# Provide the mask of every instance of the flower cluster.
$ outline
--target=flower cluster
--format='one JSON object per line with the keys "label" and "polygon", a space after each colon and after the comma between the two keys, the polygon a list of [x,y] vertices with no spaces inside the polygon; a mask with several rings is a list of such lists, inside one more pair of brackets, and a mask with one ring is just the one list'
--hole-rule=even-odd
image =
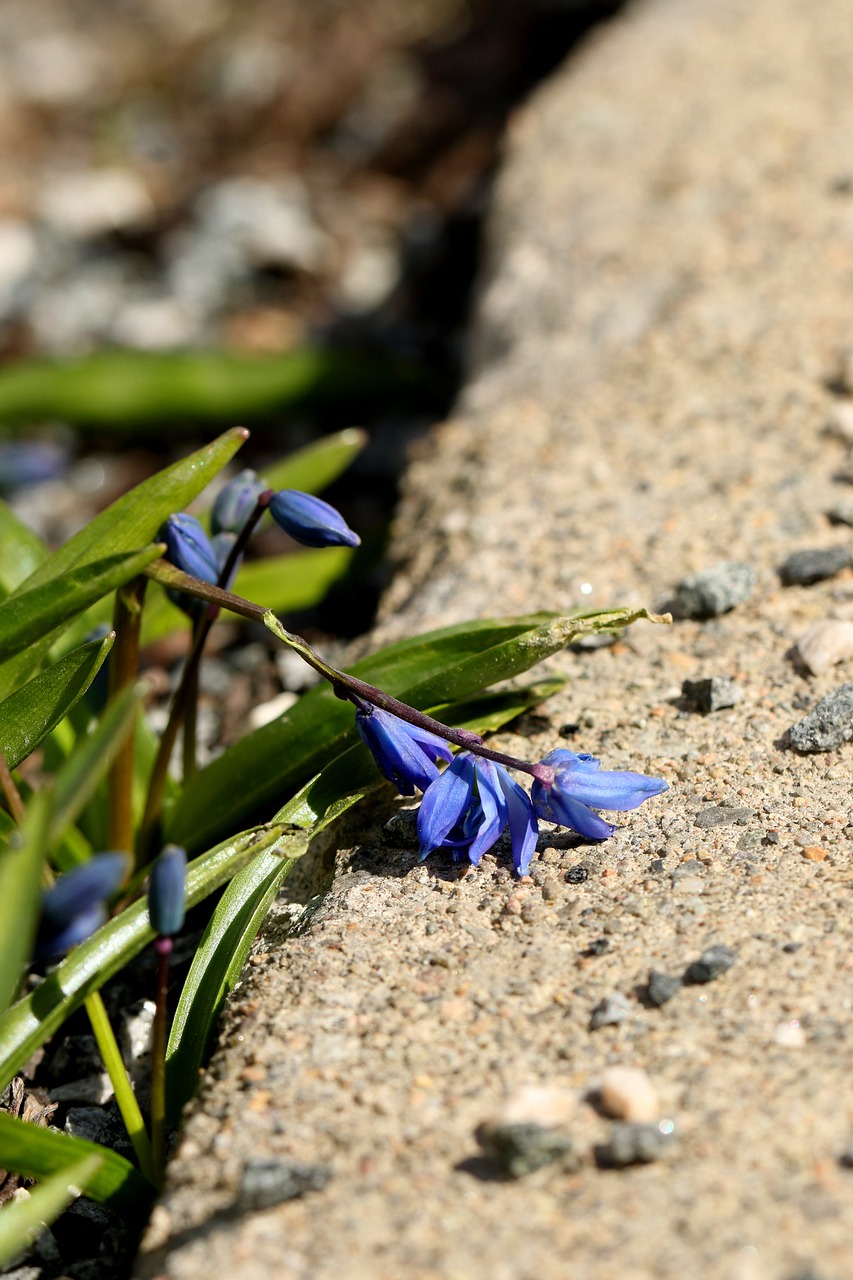
{"label": "flower cluster", "polygon": [[[539,818],[570,828],[588,839],[604,840],[617,829],[595,812],[598,807],[616,811],[629,811],[668,788],[663,779],[625,771],[602,771],[598,759],[564,749],[553,750],[537,765],[528,768],[535,778],[530,796],[515,782],[503,764],[465,749],[453,758],[448,744],[437,735],[374,707],[361,708],[357,712],[357,727],[383,775],[395,784],[403,795],[413,795],[415,785],[425,793],[417,816],[421,859],[440,846],[451,849],[455,858],[467,857],[474,865],[508,828],[516,873],[526,875],[537,843]],[[438,760],[450,761],[447,768],[439,773]]]}
{"label": "flower cluster", "polygon": [[[166,559],[184,572],[208,584],[229,588],[239,566],[238,556],[224,581],[223,575],[236,543],[250,521],[267,507],[278,526],[295,540],[309,547],[343,546],[353,548],[360,544],[360,539],[336,509],[320,498],[297,490],[270,491],[253,471],[247,469],[240,473],[221,490],[211,511],[211,537],[198,519],[187,513],[178,513],[170,516],[161,528],[159,536],[166,546]],[[205,609],[205,602],[182,593],[169,591],[170,598],[191,616],[199,616]]]}

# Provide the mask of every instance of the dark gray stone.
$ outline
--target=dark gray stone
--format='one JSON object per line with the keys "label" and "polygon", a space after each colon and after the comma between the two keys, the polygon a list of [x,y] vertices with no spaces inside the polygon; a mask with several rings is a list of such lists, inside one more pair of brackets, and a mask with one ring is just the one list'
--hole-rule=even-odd
{"label": "dark gray stone", "polygon": [[324,1189],[331,1177],[331,1170],[326,1166],[284,1161],[273,1158],[248,1161],[243,1170],[236,1207],[240,1211],[257,1211]]}
{"label": "dark gray stone", "polygon": [[652,970],[649,975],[648,984],[648,998],[655,1006],[660,1007],[674,997],[681,988],[683,984],[682,978],[669,975],[659,971]]}
{"label": "dark gray stone", "polygon": [[674,1143],[673,1130],[668,1121],[657,1123],[631,1123],[617,1124],[612,1127],[609,1142],[595,1147],[596,1162],[600,1168],[615,1169],[653,1162],[667,1156]]}
{"label": "dark gray stone", "polygon": [[853,564],[853,558],[848,548],[839,546],[834,547],[807,549],[792,554],[783,563],[779,571],[782,582],[786,585],[810,585],[834,576]]}
{"label": "dark gray stone", "polygon": [[755,584],[754,572],[749,564],[733,562],[722,562],[687,578],[679,583],[674,604],[674,611],[680,617],[702,619],[714,617],[726,613],[749,597]]}
{"label": "dark gray stone", "polygon": [[519,1178],[557,1161],[573,1164],[573,1145],[569,1136],[556,1129],[534,1123],[519,1123],[499,1126],[490,1133],[484,1143],[485,1148],[510,1177]]}
{"label": "dark gray stone", "polygon": [[736,953],[730,948],[722,944],[718,944],[707,948],[696,961],[690,964],[686,972],[685,981],[695,984],[703,984],[714,980],[733,966],[736,960]]}
{"label": "dark gray stone", "polygon": [[803,753],[829,751],[853,738],[853,682],[847,682],[820,700],[812,710],[790,730],[789,741],[794,750]]}
{"label": "dark gray stone", "polygon": [[696,711],[705,714],[734,706],[743,697],[743,691],[732,678],[724,676],[715,676],[695,681],[685,680],[682,684],[682,695],[689,706]]}

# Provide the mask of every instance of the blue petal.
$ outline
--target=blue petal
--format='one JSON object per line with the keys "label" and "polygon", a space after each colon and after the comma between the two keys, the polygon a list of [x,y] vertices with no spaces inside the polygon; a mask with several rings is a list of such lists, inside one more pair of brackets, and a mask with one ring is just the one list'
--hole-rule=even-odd
{"label": "blue petal", "polygon": [[403,795],[414,795],[414,785],[423,791],[440,775],[435,762],[439,759],[452,760],[452,752],[447,743],[436,735],[411,725],[390,713],[374,708],[356,713],[356,727],[383,775],[395,784]]}
{"label": "blue petal", "polygon": [[615,829],[585,804],[573,798],[558,794],[555,787],[548,790],[537,782],[532,789],[532,799],[535,811],[544,819],[572,829],[586,838],[600,840],[605,839],[612,835]]}
{"label": "blue petal", "polygon": [[255,508],[260,494],[266,491],[266,487],[253,470],[246,469],[233,478],[219,493],[214,503],[211,513],[211,529],[214,534],[225,532],[239,534]]}
{"label": "blue petal", "polygon": [[148,911],[152,928],[160,937],[171,937],[178,933],[183,925],[185,913],[186,883],[186,851],[177,845],[167,845],[152,865],[148,890]]}
{"label": "blue petal", "polygon": [[448,835],[462,818],[474,798],[474,784],[475,772],[473,762],[469,753],[464,752],[457,755],[446,771],[429,786],[425,792],[418,814],[418,829],[421,859],[425,858],[430,852],[444,843]]}
{"label": "blue petal", "polygon": [[158,536],[167,545],[166,559],[184,572],[212,585],[216,584],[219,572],[214,552],[207,534],[198,520],[184,511],[170,515],[161,527]]}
{"label": "blue petal", "polygon": [[668,784],[661,779],[631,772],[613,771],[602,771],[591,774],[578,771],[559,772],[553,788],[555,793],[572,798],[593,807],[617,811],[626,811],[636,808],[646,800],[668,789]]}
{"label": "blue petal", "polygon": [[478,864],[482,856],[497,840],[507,823],[507,808],[503,793],[500,787],[494,763],[488,759],[478,758],[476,764],[477,791],[479,800],[476,822],[477,826],[468,850],[468,858],[474,865]]}
{"label": "blue petal", "polygon": [[509,833],[512,847],[514,866],[518,875],[526,875],[537,843],[538,835],[538,823],[530,798],[520,785],[515,782],[503,767],[498,765],[497,773],[507,804]]}
{"label": "blue petal", "polygon": [[67,951],[87,938],[106,922],[107,916],[106,908],[102,902],[98,902],[73,917],[59,928],[53,928],[47,920],[42,920],[34,949],[34,961],[42,963],[60,959]]}
{"label": "blue petal", "polygon": [[342,515],[332,506],[318,497],[295,490],[281,490],[274,494],[269,504],[270,513],[282,529],[301,544],[313,547],[324,547],[338,545],[353,547],[360,545],[360,537],[348,527]]}

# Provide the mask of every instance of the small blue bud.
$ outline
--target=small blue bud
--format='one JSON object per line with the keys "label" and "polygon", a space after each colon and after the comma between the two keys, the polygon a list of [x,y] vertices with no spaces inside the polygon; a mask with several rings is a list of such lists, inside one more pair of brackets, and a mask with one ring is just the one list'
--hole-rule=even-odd
{"label": "small blue bud", "polygon": [[186,853],[183,848],[171,844],[166,846],[152,865],[148,889],[148,910],[152,928],[161,937],[171,937],[178,933],[183,925],[185,914],[186,882]]}
{"label": "small blue bud", "polygon": [[180,570],[209,584],[215,585],[218,577],[218,569],[213,548],[204,528],[196,518],[183,511],[169,516],[159,531],[158,538],[166,544],[166,559]]}
{"label": "small blue bud", "polygon": [[266,487],[253,470],[248,469],[241,472],[223,487],[216,499],[211,512],[211,529],[214,534],[227,533],[239,534],[257,505],[258,497],[266,491]]}
{"label": "small blue bud", "polygon": [[360,545],[360,537],[349,528],[340,513],[330,504],[315,496],[296,490],[282,490],[275,493],[269,502],[269,510],[277,524],[295,540],[309,547],[345,546],[356,547]]}
{"label": "small blue bud", "polygon": [[86,862],[59,877],[54,885],[44,893],[42,904],[42,919],[51,926],[57,928],[66,925],[76,916],[89,909],[97,902],[102,902],[112,897],[126,878],[130,867],[130,860],[127,854],[110,852],[95,855]]}

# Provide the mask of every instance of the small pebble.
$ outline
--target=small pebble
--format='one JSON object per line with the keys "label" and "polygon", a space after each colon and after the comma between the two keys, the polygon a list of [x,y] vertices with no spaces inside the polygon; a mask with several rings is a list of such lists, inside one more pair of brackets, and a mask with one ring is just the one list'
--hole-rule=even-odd
{"label": "small pebble", "polygon": [[657,1091],[647,1073],[639,1067],[613,1066],[603,1072],[597,1092],[599,1104],[606,1114],[614,1119],[637,1123],[646,1123],[658,1120],[660,1107]]}
{"label": "small pebble", "polygon": [[802,848],[802,856],[808,860],[814,862],[820,862],[825,860],[828,856],[827,850],[821,846],[810,845]]}
{"label": "small pebble", "polygon": [[792,748],[802,753],[829,751],[853,738],[853,682],[847,682],[822,698],[806,716],[791,728],[789,738]]}
{"label": "small pebble", "polygon": [[674,1127],[670,1121],[662,1121],[657,1124],[639,1124],[625,1123],[615,1124],[612,1128],[609,1142],[595,1147],[596,1164],[602,1169],[618,1169],[637,1164],[651,1163],[668,1155],[674,1140]]}
{"label": "small pebble", "polygon": [[565,874],[565,879],[568,884],[578,884],[585,883],[589,878],[589,870],[583,865],[579,864],[568,869]]}
{"label": "small pebble", "polygon": [[331,1178],[331,1170],[325,1166],[283,1161],[272,1158],[250,1160],[244,1168],[240,1182],[240,1187],[235,1207],[241,1211],[257,1211],[300,1197],[309,1192],[322,1190]]}
{"label": "small pebble", "polygon": [[790,555],[779,568],[780,578],[785,585],[801,585],[808,586],[836,575],[853,564],[853,558],[848,548],[841,546],[805,549]]}
{"label": "small pebble", "polygon": [[714,827],[734,825],[742,821],[746,821],[753,817],[753,811],[745,808],[736,808],[725,806],[712,806],[696,813],[694,820],[695,826],[705,829]]}
{"label": "small pebble", "polygon": [[707,948],[696,961],[692,962],[685,973],[685,981],[694,984],[703,984],[713,981],[733,966],[736,960],[736,953],[727,946],[720,944]]}
{"label": "small pebble", "polygon": [[648,998],[655,1006],[660,1007],[673,998],[682,987],[684,981],[679,977],[671,976],[662,972],[652,970],[649,975],[648,984]]}
{"label": "small pebble", "polygon": [[483,1149],[495,1159],[509,1176],[518,1178],[558,1160],[572,1162],[572,1141],[565,1128],[575,1115],[577,1107],[577,1096],[573,1091],[557,1086],[528,1086],[514,1092],[508,1096],[495,1114],[477,1128],[476,1137]]}
{"label": "small pebble", "polygon": [[618,992],[601,1000],[593,1009],[590,1019],[590,1029],[594,1030],[604,1026],[617,1024],[632,1016],[633,1008],[627,998]]}
{"label": "small pebble", "polygon": [[787,1048],[803,1048],[806,1043],[806,1036],[798,1020],[795,1019],[778,1024],[773,1033],[773,1040],[776,1045]]}
{"label": "small pebble", "polygon": [[847,443],[853,443],[853,399],[839,398],[832,405],[829,411],[826,429],[828,433]]}
{"label": "small pebble", "polygon": [[826,514],[831,523],[838,525],[853,526],[853,498],[846,497],[838,500],[835,504]]}
{"label": "small pebble", "polygon": [[680,617],[703,619],[719,616],[729,611],[749,597],[755,584],[755,577],[751,566],[743,563],[722,562],[680,581],[674,602],[675,610]]}
{"label": "small pebble", "polygon": [[796,654],[801,662],[812,674],[817,675],[839,662],[853,656],[853,621],[827,619],[815,623],[798,641],[795,648]]}
{"label": "small pebble", "polygon": [[702,714],[708,714],[718,710],[734,706],[743,696],[743,691],[732,678],[724,676],[715,676],[695,681],[686,679],[682,684],[682,695],[689,707]]}

